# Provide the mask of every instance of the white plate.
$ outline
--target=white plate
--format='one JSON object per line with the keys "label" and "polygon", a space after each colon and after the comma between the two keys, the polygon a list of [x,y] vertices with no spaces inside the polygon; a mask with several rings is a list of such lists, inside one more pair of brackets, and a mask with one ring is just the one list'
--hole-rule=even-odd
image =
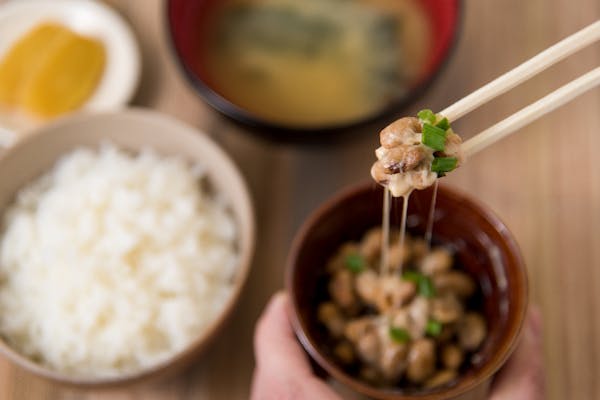
{"label": "white plate", "polygon": [[[140,73],[140,53],[135,37],[125,20],[109,7],[99,2],[91,0],[13,0],[0,6],[0,60],[15,41],[36,25],[45,21],[55,21],[76,32],[99,39],[104,45],[107,53],[106,64],[103,76],[95,91],[79,110],[94,111],[107,111],[117,109],[127,104],[133,96],[138,84]],[[5,114],[0,114],[0,127],[17,131],[30,128],[38,123],[21,116]]]}

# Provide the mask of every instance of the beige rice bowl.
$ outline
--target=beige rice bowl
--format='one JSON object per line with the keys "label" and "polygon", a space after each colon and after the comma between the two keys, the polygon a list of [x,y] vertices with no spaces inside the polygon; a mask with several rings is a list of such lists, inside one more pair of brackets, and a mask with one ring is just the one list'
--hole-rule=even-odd
{"label": "beige rice bowl", "polygon": [[160,363],[186,347],[219,315],[232,293],[232,279],[238,264],[237,228],[226,201],[205,188],[203,169],[175,157],[162,157],[149,149],[132,155],[105,143],[99,150],[78,149],[61,158],[51,171],[21,190],[0,224],[0,335],[17,351],[56,371],[77,377],[105,378],[137,372]]}

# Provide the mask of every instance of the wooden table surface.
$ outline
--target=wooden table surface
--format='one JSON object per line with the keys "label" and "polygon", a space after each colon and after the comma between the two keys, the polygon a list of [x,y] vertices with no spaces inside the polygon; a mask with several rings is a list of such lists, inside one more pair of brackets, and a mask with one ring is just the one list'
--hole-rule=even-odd
{"label": "wooden table surface", "polygon": [[[592,399],[600,397],[600,192],[600,89],[595,89],[471,159],[467,165],[445,179],[449,183],[479,198],[499,214],[518,239],[529,269],[532,302],[541,305],[544,321],[544,353],[548,399]],[[159,0],[108,0],[132,25],[141,43],[144,64],[143,77],[134,104],[173,115],[211,134],[232,155],[246,177],[254,197],[258,226],[258,243],[250,279],[230,326],[189,372],[160,384],[111,392],[75,391],[40,381],[0,360],[0,399],[164,400],[187,399],[247,399],[253,367],[252,338],[254,323],[271,294],[282,287],[284,260],[294,233],[310,211],[339,188],[367,178],[378,136],[376,126],[343,143],[327,146],[300,147],[270,143],[248,135],[203,104],[185,82],[169,52],[163,13],[164,3]],[[441,109],[572,32],[600,18],[599,0],[514,0],[492,1],[466,0],[463,32],[452,60],[440,78],[416,104],[398,115],[408,115],[423,107]],[[564,83],[600,64],[600,43],[573,56],[458,122],[454,127],[466,138]]]}

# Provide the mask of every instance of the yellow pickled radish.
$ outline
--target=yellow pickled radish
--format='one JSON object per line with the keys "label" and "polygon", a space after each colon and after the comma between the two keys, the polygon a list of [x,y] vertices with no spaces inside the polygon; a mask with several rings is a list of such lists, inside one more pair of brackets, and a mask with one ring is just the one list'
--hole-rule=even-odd
{"label": "yellow pickled radish", "polygon": [[82,104],[91,95],[98,83],[103,73],[106,57],[104,46],[100,41],[71,33],[58,41],[40,63],[40,67],[27,80],[20,95],[19,104],[30,112],[42,117],[52,117],[75,109]]}
{"label": "yellow pickled radish", "polygon": [[53,45],[63,37],[71,34],[69,30],[60,25],[51,23],[44,23],[36,27],[30,31],[13,45],[0,63],[0,105],[9,106],[17,106],[23,86],[26,81],[39,67],[39,62],[49,53],[53,51]]}

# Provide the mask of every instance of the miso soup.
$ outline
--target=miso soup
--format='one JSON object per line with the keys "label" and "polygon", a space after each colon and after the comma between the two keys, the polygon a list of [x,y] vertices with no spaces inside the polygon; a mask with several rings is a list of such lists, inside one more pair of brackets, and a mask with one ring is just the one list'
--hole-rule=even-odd
{"label": "miso soup", "polygon": [[427,18],[415,0],[225,0],[218,2],[204,28],[205,32],[199,54],[206,78],[219,94],[238,106],[267,121],[292,127],[305,128],[351,123],[374,114],[404,93],[416,80],[426,60],[430,42],[430,31]]}

